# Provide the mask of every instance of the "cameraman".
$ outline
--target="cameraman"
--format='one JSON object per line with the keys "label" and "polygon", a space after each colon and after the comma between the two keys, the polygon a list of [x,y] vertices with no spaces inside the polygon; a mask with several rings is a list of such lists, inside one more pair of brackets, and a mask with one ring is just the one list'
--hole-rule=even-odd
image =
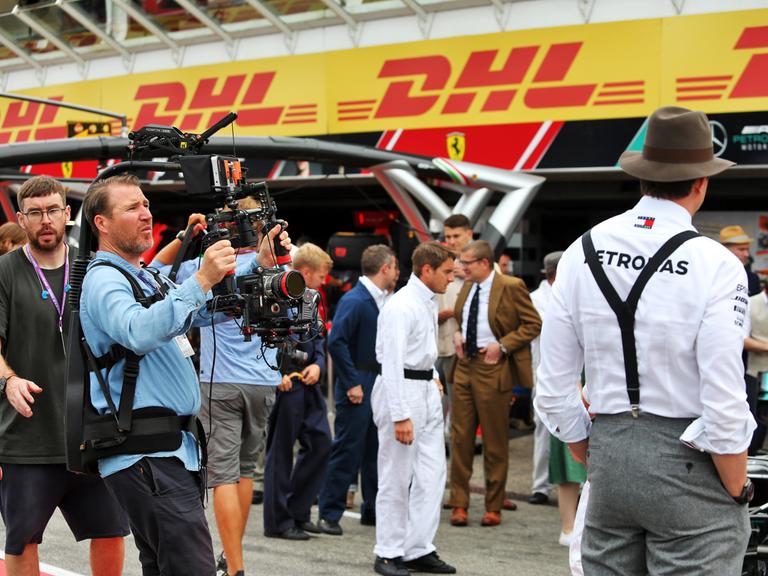
{"label": "cameraman", "polygon": [[[114,343],[143,355],[132,408],[159,407],[169,409],[179,415],[196,414],[200,406],[200,390],[190,357],[193,352],[184,334],[193,324],[210,323],[204,307],[208,290],[236,267],[235,251],[225,239],[208,248],[199,271],[180,285],[172,285],[163,299],[145,308],[135,300],[130,284],[121,272],[110,266],[94,265],[101,261],[109,262],[132,275],[149,295],[161,289],[156,280],[140,268],[140,255],[153,245],[152,217],[137,178],[131,175],[121,175],[92,183],[84,203],[86,219],[99,239],[99,250],[82,285],[81,320],[84,335],[95,356],[104,355]],[[183,576],[211,576],[215,571],[211,540],[202,505],[199,448],[192,434],[184,432],[181,447],[170,452],[113,456],[99,460],[99,472],[128,515],[145,575]],[[125,362],[119,361],[106,376],[112,397],[118,404],[123,384]],[[94,404],[102,411],[107,411],[104,396],[93,378],[91,392]],[[283,245],[291,246],[287,234],[280,235]],[[269,233],[270,240],[280,232],[277,227]],[[270,247],[265,245],[265,258]]]}
{"label": "cameraman", "polygon": [[[235,576],[244,569],[242,542],[250,510],[254,480],[263,480],[263,470],[258,470],[257,463],[264,451],[268,420],[275,398],[275,390],[280,381],[280,375],[273,367],[277,364],[275,348],[262,348],[259,336],[253,335],[251,342],[245,342],[238,323],[233,319],[213,327],[206,325],[200,327],[200,376],[202,401],[200,416],[208,438],[208,487],[213,488],[213,499],[216,522],[224,550],[218,561],[218,572]],[[156,255],[152,264],[166,274],[181,247],[181,239],[177,237]],[[177,281],[182,281],[197,272],[198,263],[197,259],[183,262],[178,271]],[[247,196],[236,203],[239,210],[260,209],[259,201]],[[201,214],[191,214],[187,222],[198,232],[205,226],[205,217]],[[245,265],[253,259],[252,250],[240,248],[237,254],[238,265]],[[271,266],[273,261],[265,259],[263,264]]]}
{"label": "cameraman", "polygon": [[[325,338],[317,338],[297,344],[297,351],[305,353],[282,358],[281,370],[284,375],[280,385],[270,420],[264,483],[264,527],[266,536],[291,540],[309,540],[309,533],[320,533],[319,528],[311,522],[310,511],[320,489],[331,448],[331,438],[327,415],[327,407],[321,388],[317,385],[325,370]],[[296,250],[293,259],[294,268],[304,276],[307,288],[316,290],[321,287],[332,266],[330,255],[314,244],[306,243]],[[293,448],[297,439],[301,445],[294,465]],[[296,356],[306,357],[304,362]]]}

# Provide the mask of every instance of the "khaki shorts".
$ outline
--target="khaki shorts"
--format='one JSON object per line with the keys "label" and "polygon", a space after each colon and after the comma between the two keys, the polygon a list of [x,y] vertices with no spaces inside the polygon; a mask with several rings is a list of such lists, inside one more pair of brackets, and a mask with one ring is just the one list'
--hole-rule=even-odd
{"label": "khaki shorts", "polygon": [[[258,458],[265,449],[268,421],[275,399],[275,387],[258,385],[223,383],[201,384],[202,402],[199,418],[202,422],[208,437],[208,487],[215,487],[221,485],[238,483],[240,478],[253,479],[256,474]],[[213,398],[208,397],[212,386]]]}

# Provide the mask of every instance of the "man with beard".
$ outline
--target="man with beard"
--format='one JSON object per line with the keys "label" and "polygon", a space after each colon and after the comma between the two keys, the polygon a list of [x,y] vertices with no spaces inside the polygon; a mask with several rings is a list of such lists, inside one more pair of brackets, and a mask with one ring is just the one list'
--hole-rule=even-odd
{"label": "man with beard", "polygon": [[[164,408],[180,416],[194,416],[200,408],[200,389],[190,356],[193,351],[185,335],[192,326],[210,324],[211,319],[205,308],[208,290],[236,268],[236,254],[228,240],[221,240],[207,249],[199,269],[179,286],[161,277],[156,278],[141,269],[140,255],[152,246],[152,217],[137,178],[130,175],[121,175],[92,183],[84,203],[84,211],[89,224],[99,239],[99,250],[85,278],[82,289],[81,318],[83,333],[94,355],[100,357],[117,344],[142,357],[136,382],[133,409]],[[180,446],[175,450],[141,454],[126,454],[99,459],[99,472],[128,514],[145,575],[184,576],[212,576],[215,572],[211,539],[202,505],[202,486],[198,445],[193,434],[185,430]],[[119,361],[104,376],[115,405],[119,405],[126,363]],[[130,284],[123,272],[129,275],[143,288],[145,297],[165,291],[164,297],[145,308],[136,301]],[[261,244],[257,260],[266,265],[273,239],[281,232],[276,225]],[[92,395],[94,407],[107,413],[107,401],[92,374]],[[245,273],[251,272],[256,258],[238,269]],[[284,231],[280,237],[283,246],[290,250],[290,240]]]}
{"label": "man with beard", "polygon": [[65,341],[68,330],[69,310],[67,302],[69,253],[63,237],[70,214],[64,187],[48,176],[35,176],[24,183],[18,194],[18,221],[28,236],[29,245],[0,257],[0,337],[2,349],[0,360],[0,460],[4,475],[0,484],[0,508],[6,528],[5,558],[7,574],[12,575],[39,575],[38,545],[48,522],[58,506],[77,540],[91,539],[90,553],[92,573],[97,576],[121,574],[124,554],[123,538],[128,532],[128,523],[118,504],[100,479],[71,473],[66,469],[64,448],[65,368]]}

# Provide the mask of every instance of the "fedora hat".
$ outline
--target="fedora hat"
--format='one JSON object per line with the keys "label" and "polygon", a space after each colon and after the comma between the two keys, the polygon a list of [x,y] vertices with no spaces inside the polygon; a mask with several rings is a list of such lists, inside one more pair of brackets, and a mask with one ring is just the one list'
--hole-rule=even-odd
{"label": "fedora hat", "polygon": [[563,251],[557,251],[546,254],[543,259],[543,268],[540,270],[542,274],[549,275],[553,275],[556,273],[557,267],[561,258],[564,253]]}
{"label": "fedora hat", "polygon": [[741,226],[735,225],[731,225],[720,230],[719,237],[719,242],[722,244],[749,244],[754,240],[749,237]]}
{"label": "fedora hat", "polygon": [[712,176],[723,171],[736,163],[714,157],[711,129],[707,116],[702,112],[679,107],[668,106],[659,108],[650,115],[648,122],[643,152],[629,151],[622,153],[619,162],[621,168],[627,173],[641,180],[660,182],[676,182]]}

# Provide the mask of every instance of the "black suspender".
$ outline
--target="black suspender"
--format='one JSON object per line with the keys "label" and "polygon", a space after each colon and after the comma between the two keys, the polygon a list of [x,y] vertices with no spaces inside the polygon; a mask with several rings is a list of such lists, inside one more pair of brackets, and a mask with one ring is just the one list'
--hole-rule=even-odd
{"label": "black suspender", "polygon": [[631,289],[627,298],[623,302],[608,279],[600,263],[591,238],[591,230],[582,235],[582,245],[588,266],[597,284],[616,316],[620,327],[628,396],[633,416],[637,417],[639,409],[639,382],[636,345],[634,330],[636,309],[642,292],[651,277],[671,254],[685,242],[700,235],[696,231],[689,230],[677,234],[668,239],[647,262]]}

